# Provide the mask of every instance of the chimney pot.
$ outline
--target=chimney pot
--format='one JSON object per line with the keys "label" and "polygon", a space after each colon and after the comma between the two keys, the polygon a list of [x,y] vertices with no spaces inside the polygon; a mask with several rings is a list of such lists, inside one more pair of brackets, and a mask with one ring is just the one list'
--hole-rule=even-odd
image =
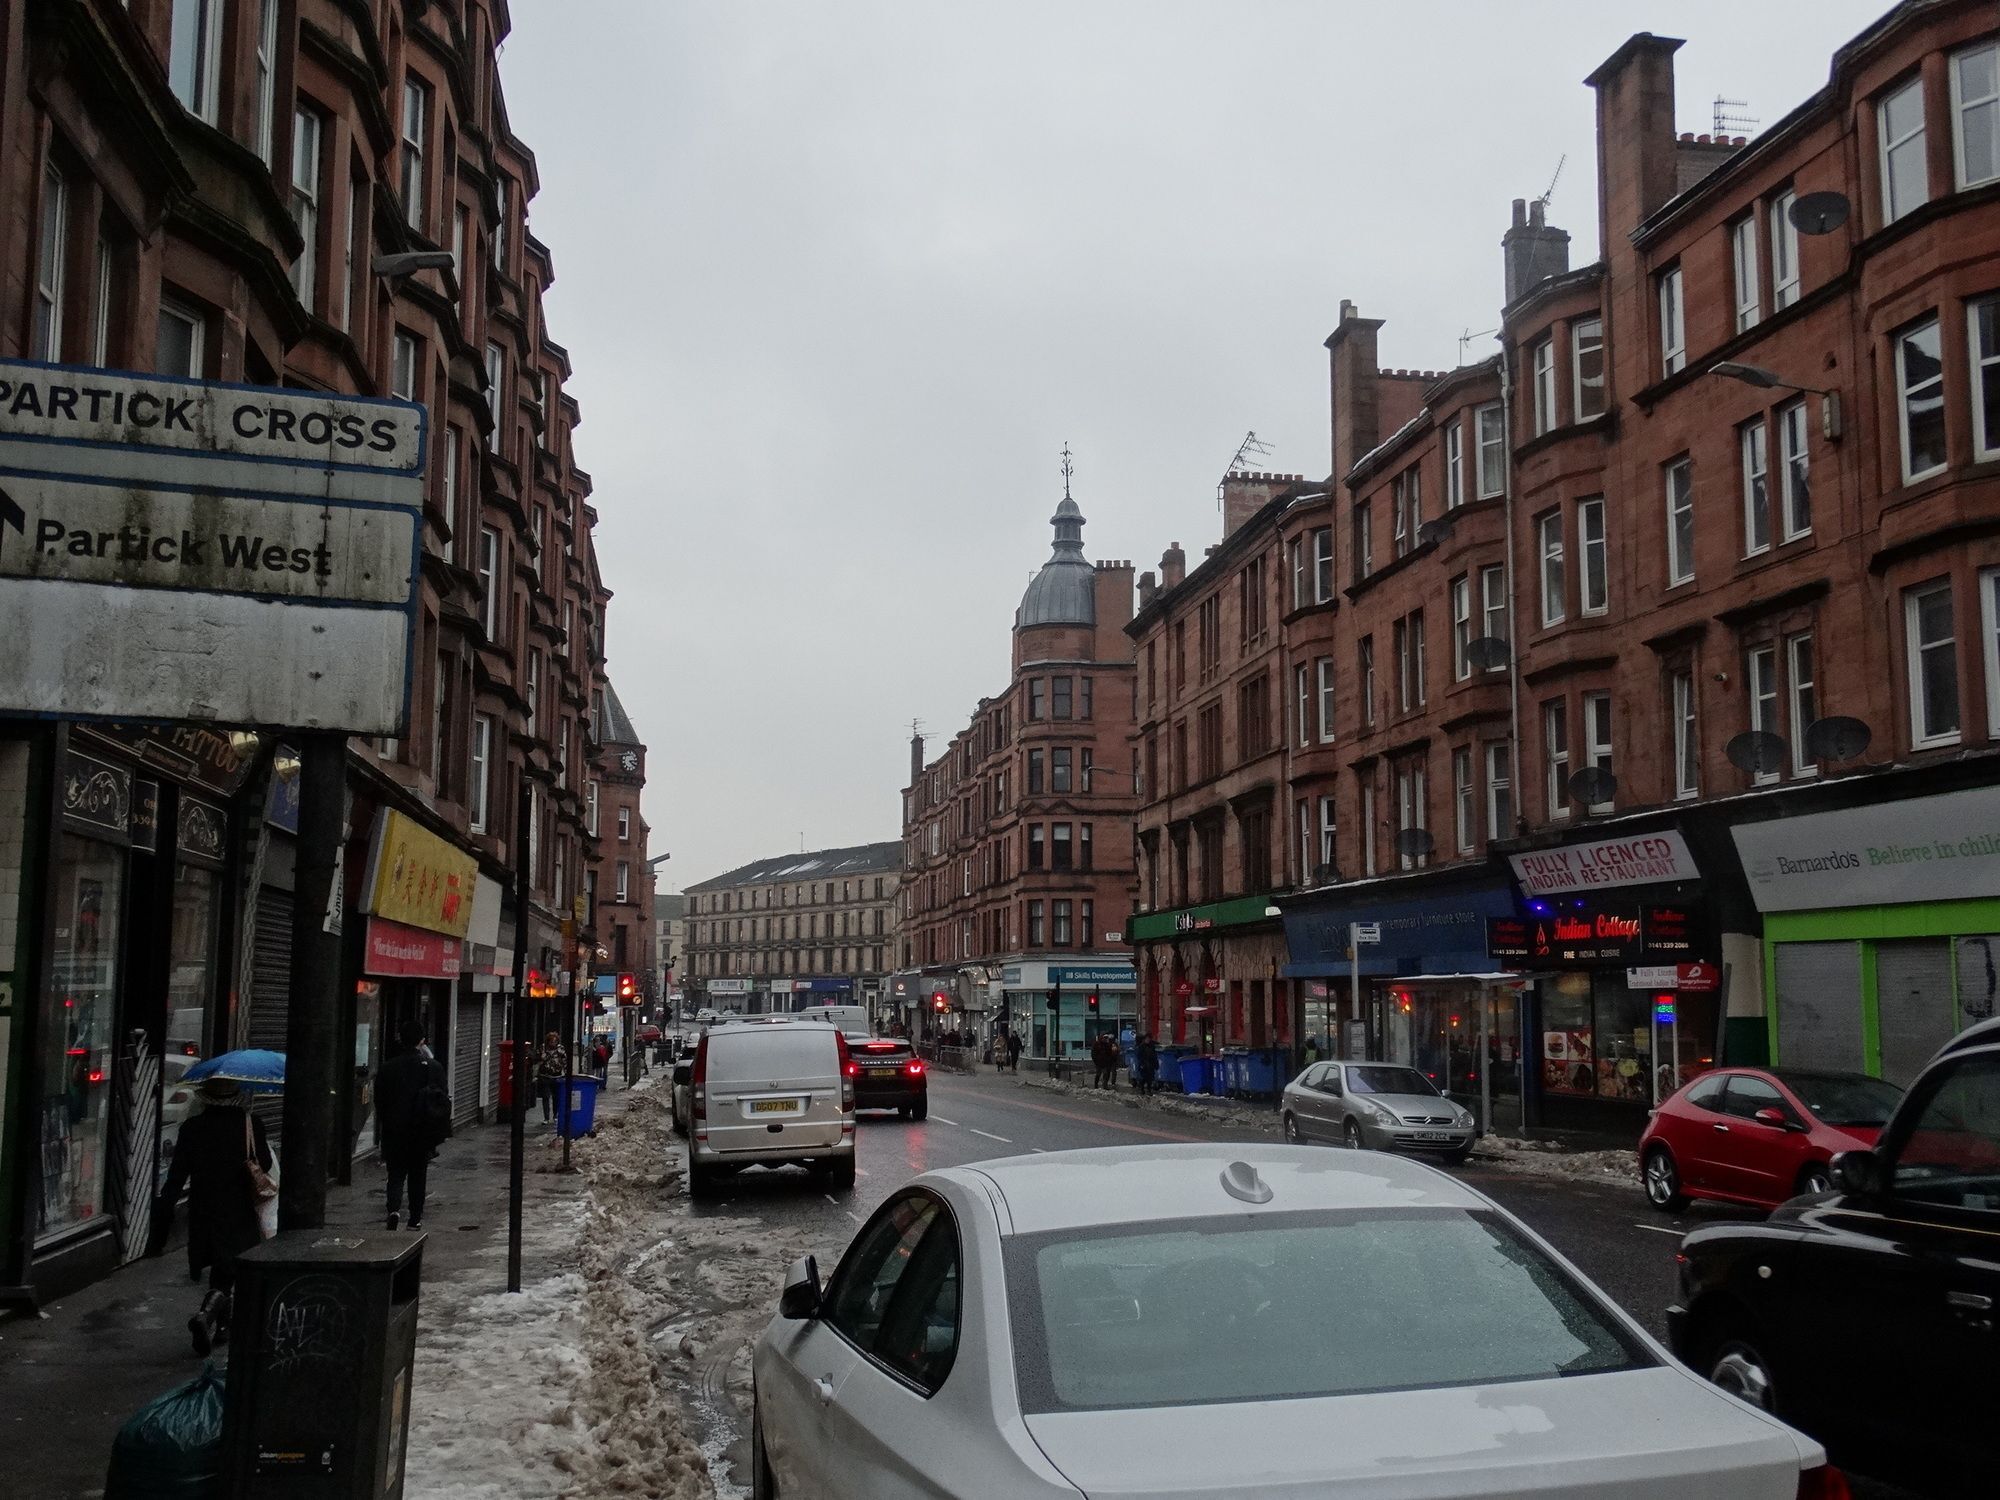
{"label": "chimney pot", "polygon": [[1512,221],[1515,226],[1523,226],[1526,222],[1527,205],[1525,199],[1517,198],[1512,201]]}
{"label": "chimney pot", "polygon": [[1540,199],[1535,199],[1530,206],[1530,226],[1537,228],[1543,227],[1544,223],[1545,203]]}

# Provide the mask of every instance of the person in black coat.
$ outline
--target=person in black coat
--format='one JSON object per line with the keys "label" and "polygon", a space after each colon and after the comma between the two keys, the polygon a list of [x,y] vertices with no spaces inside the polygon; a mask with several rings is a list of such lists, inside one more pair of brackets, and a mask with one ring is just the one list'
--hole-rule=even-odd
{"label": "person in black coat", "polygon": [[263,1241],[258,1202],[248,1167],[252,1152],[267,1173],[275,1163],[262,1121],[249,1112],[247,1098],[233,1081],[209,1080],[199,1086],[203,1107],[183,1122],[153,1218],[149,1254],[163,1254],[172,1229],[176,1206],[184,1190],[189,1196],[187,1248],[191,1280],[208,1272],[208,1289],[189,1325],[196,1354],[205,1356],[215,1344],[225,1342],[237,1256]]}
{"label": "person in black coat", "polygon": [[398,1229],[405,1183],[409,1191],[409,1228],[421,1229],[426,1194],[428,1165],[448,1127],[441,1128],[436,1116],[438,1101],[448,1122],[449,1098],[444,1068],[429,1053],[423,1028],[412,1021],[402,1031],[403,1050],[383,1063],[377,1075],[377,1126],[382,1158],[387,1170],[387,1228]]}

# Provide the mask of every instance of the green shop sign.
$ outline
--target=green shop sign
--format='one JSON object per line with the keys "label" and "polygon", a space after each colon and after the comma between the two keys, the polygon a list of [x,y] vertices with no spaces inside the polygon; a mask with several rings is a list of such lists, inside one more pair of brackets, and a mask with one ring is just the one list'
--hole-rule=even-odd
{"label": "green shop sign", "polygon": [[1271,903],[1269,896],[1259,895],[1172,911],[1134,916],[1128,924],[1129,937],[1134,943],[1227,928],[1240,927],[1277,920],[1265,915]]}

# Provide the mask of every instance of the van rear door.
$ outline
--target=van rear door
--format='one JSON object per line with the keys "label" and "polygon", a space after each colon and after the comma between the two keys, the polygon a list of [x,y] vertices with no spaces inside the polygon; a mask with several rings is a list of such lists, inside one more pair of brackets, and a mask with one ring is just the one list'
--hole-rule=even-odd
{"label": "van rear door", "polygon": [[842,1138],[841,1081],[838,1045],[833,1029],[818,1025],[791,1023],[711,1031],[706,1083],[708,1144],[714,1152],[771,1152],[785,1149],[839,1146]]}

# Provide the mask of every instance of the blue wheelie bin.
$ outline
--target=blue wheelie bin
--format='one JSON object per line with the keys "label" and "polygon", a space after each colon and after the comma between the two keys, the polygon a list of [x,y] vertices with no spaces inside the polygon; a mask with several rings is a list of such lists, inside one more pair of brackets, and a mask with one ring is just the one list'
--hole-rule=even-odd
{"label": "blue wheelie bin", "polygon": [[1277,1092],[1277,1056],[1275,1050],[1266,1048],[1247,1051],[1242,1058],[1242,1081],[1240,1092],[1250,1097],[1269,1097]]}
{"label": "blue wheelie bin", "polygon": [[566,1080],[559,1129],[561,1134],[570,1138],[591,1134],[594,1129],[594,1111],[600,1084],[595,1077],[572,1074]]}
{"label": "blue wheelie bin", "polygon": [[1209,1076],[1209,1059],[1198,1055],[1186,1055],[1179,1060],[1179,1075],[1183,1094],[1193,1095],[1206,1092]]}

